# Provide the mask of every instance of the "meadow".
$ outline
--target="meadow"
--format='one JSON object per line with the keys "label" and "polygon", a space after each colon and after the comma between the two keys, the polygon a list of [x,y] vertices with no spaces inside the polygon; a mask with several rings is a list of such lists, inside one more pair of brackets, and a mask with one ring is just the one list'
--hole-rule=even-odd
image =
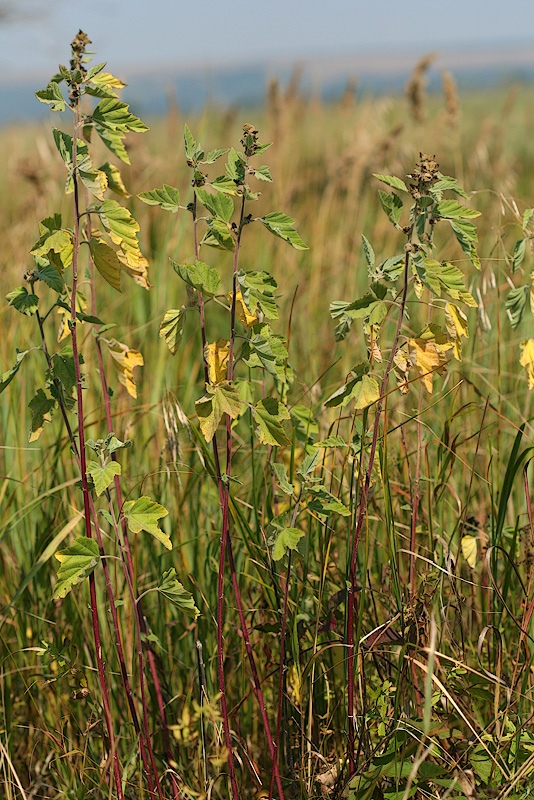
{"label": "meadow", "polygon": [[[534,89],[520,85],[458,95],[449,76],[442,95],[425,96],[417,73],[409,97],[363,98],[351,86],[335,104],[302,95],[297,76],[284,88],[272,82],[264,108],[219,110],[184,118],[177,107],[125,139],[131,164],[121,163],[94,135],[88,143],[93,166],[108,160],[121,168],[114,196],[139,224],[138,245],[148,264],[148,284],[140,257],[115,291],[115,261],[102,266],[102,242],[65,188],[65,163],[77,163],[67,138],[52,138],[52,125],[72,134],[72,113],[54,114],[53,123],[0,129],[1,266],[0,355],[0,780],[5,798],[347,798],[351,800],[518,798],[534,797],[534,623],[534,522],[531,509],[534,363],[532,252],[534,189]],[[73,242],[80,255],[76,326],[71,319]],[[65,353],[75,326],[83,363],[78,367]],[[79,396],[87,455],[84,475],[80,470]],[[124,237],[102,223],[116,251],[127,255]],[[68,230],[68,243],[54,250],[46,235]],[[64,221],[49,233],[38,224],[58,211]],[[97,531],[102,540],[84,555],[78,548]],[[290,214],[291,223],[276,221],[271,212]],[[153,503],[142,518],[139,497]],[[58,573],[76,557],[72,575]],[[235,186],[215,179],[232,173]]]}

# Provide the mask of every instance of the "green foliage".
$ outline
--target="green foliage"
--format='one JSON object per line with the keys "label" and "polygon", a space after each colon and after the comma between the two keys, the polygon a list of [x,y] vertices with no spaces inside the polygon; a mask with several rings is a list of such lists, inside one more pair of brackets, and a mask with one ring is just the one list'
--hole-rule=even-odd
{"label": "green foliage", "polygon": [[134,501],[129,500],[124,503],[122,507],[122,515],[126,519],[129,529],[136,534],[142,531],[148,532],[164,545],[168,550],[172,550],[172,544],[169,536],[159,528],[158,520],[168,515],[168,510],[160,504],[152,500],[147,496],[143,496]]}
{"label": "green foliage", "polygon": [[281,212],[272,212],[260,218],[260,220],[269,232],[282,239],[298,250],[307,250],[308,248],[294,228],[294,220],[287,215]]}
{"label": "green foliage", "polygon": [[56,557],[60,564],[53,593],[53,599],[59,599],[64,598],[74,586],[86,579],[94,570],[100,559],[99,548],[96,540],[85,537],[76,538],[70,547],[56,553]]}
{"label": "green foliage", "polygon": [[157,589],[165,598],[181,611],[196,619],[200,613],[194,602],[192,595],[183,586],[176,578],[176,569],[172,568],[164,572]]}
{"label": "green foliage", "polygon": [[149,205],[159,206],[164,210],[176,213],[181,208],[180,201],[179,190],[164,183],[163,189],[155,189],[151,191],[142,192],[138,196],[143,202]]}

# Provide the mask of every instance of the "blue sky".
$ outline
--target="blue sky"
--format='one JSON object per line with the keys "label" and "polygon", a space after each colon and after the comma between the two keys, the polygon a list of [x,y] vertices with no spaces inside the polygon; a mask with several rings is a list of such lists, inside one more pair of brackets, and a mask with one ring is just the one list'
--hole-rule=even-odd
{"label": "blue sky", "polygon": [[81,0],[3,0],[0,7],[12,6],[13,14],[0,19],[0,78],[1,82],[26,77],[47,76],[68,59],[70,41],[80,27],[90,35],[99,60],[107,60],[109,69],[133,71],[176,65],[267,60],[383,51],[388,49],[413,50],[414,58],[437,47],[496,44],[531,43],[534,49],[534,2],[530,0],[448,0],[444,4],[418,0],[305,0],[263,0],[259,2],[228,0]]}

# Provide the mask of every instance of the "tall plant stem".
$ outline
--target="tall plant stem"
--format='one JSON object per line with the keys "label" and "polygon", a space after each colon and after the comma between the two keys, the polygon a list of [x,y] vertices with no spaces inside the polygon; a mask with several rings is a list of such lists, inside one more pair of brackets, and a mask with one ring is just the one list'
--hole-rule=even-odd
{"label": "tall plant stem", "polygon": [[[72,267],[73,271],[71,301],[71,319],[70,323],[76,383],[80,467],[84,505],[84,514],[86,537],[92,538],[90,511],[90,500],[87,481],[85,447],[82,384],[78,350],[76,319],[76,302],[78,275],[78,254],[80,235],[80,216],[77,168],[77,139],[81,126],[81,119],[79,101],[75,101],[73,109],[74,119],[73,153],[74,215],[74,231]],[[102,695],[103,707],[111,746],[117,794],[119,800],[123,800],[121,772],[112,722],[108,691],[103,661],[101,636],[98,615],[95,578],[93,572],[89,577],[92,622],[94,634],[98,672]]]}
{"label": "tall plant stem", "polygon": [[[134,589],[134,572],[125,519],[121,517],[122,542],[117,523],[115,523],[116,535],[124,573],[135,614],[138,661],[139,661],[141,697],[145,738],[152,769],[160,796],[161,790],[151,742],[148,721],[148,707],[146,699],[143,651],[141,633],[147,633],[141,601],[137,599]],[[168,727],[159,679],[154,658],[148,643],[149,657],[149,664],[155,688],[167,755],[170,762],[176,761],[171,745]],[[113,426],[110,401],[103,360],[101,344],[97,335],[96,340],[97,356],[108,431],[113,433]],[[93,260],[90,257],[92,315],[97,316],[96,292]],[[115,474],[114,481],[118,507],[122,508],[122,495],[119,476]],[[179,800],[179,791],[174,774],[170,773],[174,800]],[[150,781],[150,772],[145,761],[143,742],[140,737],[141,754],[149,783]],[[88,214],[87,221],[88,239],[91,235],[91,218]],[[116,462],[116,456],[114,452],[111,457]],[[98,324],[95,324],[95,332],[98,333]],[[85,190],[87,206],[88,192]],[[135,731],[139,734],[138,726]]]}
{"label": "tall plant stem", "polygon": [[367,502],[377,445],[381,414],[386,392],[389,375],[393,366],[394,357],[396,353],[404,316],[409,279],[410,248],[407,244],[405,253],[404,270],[404,282],[397,325],[390,354],[381,385],[380,396],[376,406],[373,434],[364,486],[361,492],[357,509],[357,521],[351,546],[350,587],[350,594],[348,599],[347,622],[348,672],[348,697],[347,708],[348,712],[349,768],[351,774],[355,772],[354,749],[354,608],[356,600],[356,570],[358,546],[362,527],[367,507]]}
{"label": "tall plant stem", "polygon": [[[269,750],[272,759],[276,782],[280,800],[285,800],[278,766],[275,756],[275,750],[258,672],[243,607],[233,553],[232,541],[228,533],[228,527],[229,519],[228,515],[229,493],[226,497],[226,488],[223,480],[217,443],[214,436],[213,443],[213,448],[215,471],[218,486],[221,508],[224,514],[225,502],[227,507],[226,538],[226,546],[228,550],[228,558],[232,582],[246,651],[252,675],[253,688],[258,703]],[[233,351],[235,319],[235,297],[237,290],[237,276],[238,254],[244,214],[244,197],[241,210],[238,238],[234,260],[233,281],[233,296],[231,330],[232,355],[229,360],[233,371]],[[207,344],[205,324],[205,306],[201,292],[198,292],[201,323],[201,331],[203,355]],[[193,216],[195,259],[199,259],[199,252],[196,207],[197,199],[195,194],[193,205]],[[207,361],[204,354],[203,359],[205,384],[208,383],[209,375]],[[227,476],[229,465],[227,451]]]}
{"label": "tall plant stem", "polygon": [[[136,709],[126,666],[112,586],[106,561],[102,560],[108,597],[112,614],[116,644],[120,667],[132,720],[136,733],[140,738],[140,744],[141,754],[147,775],[147,781],[150,792],[154,794],[154,786],[150,774],[149,765],[146,757],[145,748],[138,720]],[[55,387],[58,394],[59,404],[70,442],[78,467],[81,468],[81,463],[78,446],[70,424],[62,396],[60,383],[55,381]],[[89,494],[89,504],[101,556],[104,554],[102,539],[98,523],[98,515],[91,496]],[[36,315],[41,336],[43,350],[50,372],[52,371],[52,364],[47,345],[42,320],[37,310]],[[150,747],[150,738],[148,742]]]}

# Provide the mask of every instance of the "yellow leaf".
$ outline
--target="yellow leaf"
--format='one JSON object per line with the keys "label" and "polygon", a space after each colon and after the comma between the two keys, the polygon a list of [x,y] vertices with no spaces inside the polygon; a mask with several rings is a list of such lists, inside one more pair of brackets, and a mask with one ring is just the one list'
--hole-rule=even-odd
{"label": "yellow leaf", "polygon": [[520,359],[520,364],[525,367],[528,380],[528,387],[530,391],[534,386],[534,339],[530,338],[522,341],[520,345],[522,352]]}
{"label": "yellow leaf", "polygon": [[[57,312],[61,316],[61,320],[59,326],[57,340],[59,342],[68,337],[70,333],[68,322],[71,318],[71,311],[61,307],[58,307]],[[87,308],[87,301],[84,295],[79,291],[77,291],[76,298],[76,310],[81,313],[85,313]]]}
{"label": "yellow leaf", "polygon": [[[241,290],[238,290],[236,294],[236,313],[237,317],[245,326],[249,330],[258,320],[256,313],[251,313],[248,308],[243,298]],[[229,292],[226,296],[226,298],[231,305],[233,293]]]}
{"label": "yellow leaf", "polygon": [[461,540],[461,549],[464,557],[471,568],[475,568],[477,561],[477,538],[471,535],[464,535]]}
{"label": "yellow leaf", "polygon": [[412,361],[417,370],[422,377],[425,387],[429,393],[433,393],[433,375],[435,371],[441,374],[445,371],[447,360],[442,347],[437,347],[435,342],[420,338],[407,340],[412,350],[411,355]]}
{"label": "yellow leaf", "polygon": [[221,339],[217,341],[206,345],[205,354],[209,370],[209,382],[211,386],[216,385],[226,380],[229,356],[229,341]]}
{"label": "yellow leaf", "polygon": [[113,88],[120,89],[124,88],[127,85],[121,81],[108,72],[100,72],[92,77],[90,82],[97,84],[105,85]]}
{"label": "yellow leaf", "polygon": [[297,667],[294,663],[288,670],[287,680],[287,684],[290,696],[294,699],[295,705],[300,706],[301,700],[301,682],[299,672]]}
{"label": "yellow leaf", "polygon": [[146,258],[142,256],[139,256],[138,261],[135,265],[128,261],[126,257],[122,252],[118,252],[117,254],[123,270],[133,279],[135,283],[143,288],[148,289],[152,288],[148,280],[148,262]]}
{"label": "yellow leaf", "polygon": [[140,351],[132,350],[126,345],[113,339],[111,340],[104,340],[107,344],[115,366],[118,371],[120,383],[124,386],[131,397],[137,398],[137,390],[133,375],[134,368],[138,366],[143,366],[144,360]]}
{"label": "yellow leaf", "polygon": [[462,346],[461,337],[469,338],[468,333],[468,327],[467,316],[455,305],[451,303],[447,303],[445,307],[445,314],[447,329],[449,335],[453,341],[453,352],[456,359],[460,361],[461,359]]}

